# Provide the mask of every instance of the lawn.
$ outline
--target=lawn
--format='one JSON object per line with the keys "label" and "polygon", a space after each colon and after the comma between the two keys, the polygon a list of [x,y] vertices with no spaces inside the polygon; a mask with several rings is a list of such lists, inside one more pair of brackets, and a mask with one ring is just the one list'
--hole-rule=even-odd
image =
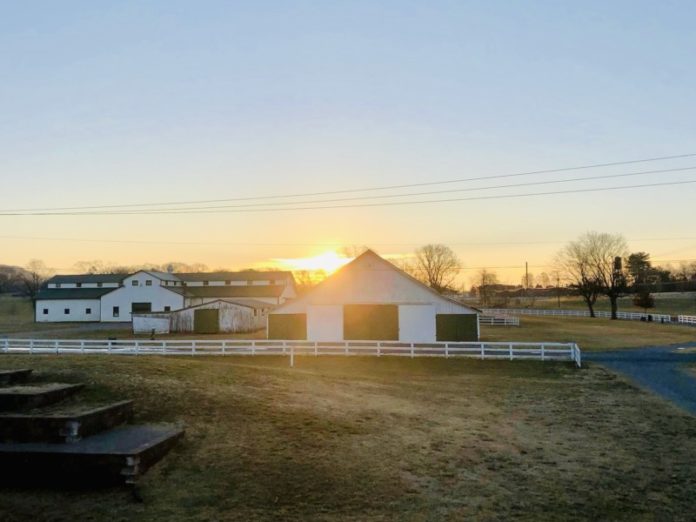
{"label": "lawn", "polygon": [[[653,294],[655,301],[655,307],[647,310],[647,313],[678,315],[696,315],[696,292]],[[507,307],[514,308],[559,309],[558,299],[554,297],[545,297],[543,298],[510,298]],[[587,306],[580,296],[563,296],[560,301],[560,309],[579,310],[587,310]],[[627,296],[619,299],[619,310],[626,312],[635,312],[646,313],[645,309],[634,306],[633,301],[633,296]],[[595,306],[596,311],[610,311],[610,303],[607,297],[600,297]]]}
{"label": "lawn", "polygon": [[696,481],[696,419],[595,366],[580,370],[563,363],[381,358],[299,358],[293,370],[284,358],[209,358],[1,356],[3,368],[31,366],[42,372],[43,378],[85,382],[101,396],[136,399],[137,421],[184,421],[187,431],[184,441],[140,482],[143,503],[133,503],[127,490],[118,488],[86,492],[0,490],[0,519],[5,520],[395,520],[687,520],[693,515],[693,493]]}
{"label": "lawn", "polygon": [[612,321],[608,319],[539,317],[520,316],[520,327],[481,326],[481,339],[488,341],[527,341],[576,342],[582,350],[587,351],[673,344],[696,341],[696,328],[689,326],[649,323],[637,321]]}

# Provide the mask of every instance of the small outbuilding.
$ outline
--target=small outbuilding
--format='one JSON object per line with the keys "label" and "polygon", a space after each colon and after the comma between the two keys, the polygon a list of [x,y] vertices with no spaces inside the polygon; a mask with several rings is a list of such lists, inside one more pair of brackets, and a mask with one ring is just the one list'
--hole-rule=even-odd
{"label": "small outbuilding", "polygon": [[133,313],[133,333],[196,333],[203,334],[226,333],[239,333],[250,332],[262,329],[266,326],[267,316],[273,305],[263,302],[255,302],[247,300],[243,303],[223,300],[217,300],[169,312],[145,313]]}
{"label": "small outbuilding", "polygon": [[268,339],[304,340],[330,342],[350,340],[388,340],[405,342],[466,341],[477,341],[479,336],[478,310],[441,295],[370,250],[368,250],[307,293],[274,309],[268,316]]}

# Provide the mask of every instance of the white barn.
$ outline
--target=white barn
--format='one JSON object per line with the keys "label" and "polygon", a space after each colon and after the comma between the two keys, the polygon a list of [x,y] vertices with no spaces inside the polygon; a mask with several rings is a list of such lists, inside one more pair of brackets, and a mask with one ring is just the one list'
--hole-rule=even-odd
{"label": "white barn", "polygon": [[304,339],[313,341],[376,340],[390,340],[408,342],[462,341],[477,341],[479,336],[478,310],[467,306],[441,295],[404,272],[372,251],[368,250],[304,295],[273,310],[268,317],[268,339]]}
{"label": "white barn", "polygon": [[99,274],[63,275],[52,277],[37,295],[35,317],[36,322],[131,322],[132,314],[142,313],[169,312],[222,299],[248,305],[253,308],[260,302],[269,307],[277,306],[296,296],[295,282],[291,273],[286,271],[263,272],[259,271],[197,273],[172,273],[142,270],[131,274]]}

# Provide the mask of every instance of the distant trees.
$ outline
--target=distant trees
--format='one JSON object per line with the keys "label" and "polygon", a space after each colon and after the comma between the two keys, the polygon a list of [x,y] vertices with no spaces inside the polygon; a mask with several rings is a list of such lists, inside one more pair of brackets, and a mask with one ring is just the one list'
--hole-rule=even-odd
{"label": "distant trees", "polygon": [[21,293],[30,299],[33,307],[35,307],[37,295],[43,285],[52,274],[53,270],[49,269],[43,261],[36,259],[31,259],[25,268],[24,272],[19,276],[22,283],[22,288]]}
{"label": "distant trees", "polygon": [[633,299],[633,304],[637,307],[643,308],[647,312],[648,309],[655,307],[655,300],[647,287],[642,287]]}
{"label": "distant trees", "polygon": [[472,292],[477,292],[481,306],[489,306],[492,300],[495,295],[494,288],[498,283],[498,278],[496,273],[483,268],[477,274],[475,285],[472,285]]}
{"label": "distant trees", "polygon": [[429,244],[418,248],[415,252],[415,266],[413,267],[416,277],[438,292],[442,293],[448,290],[453,290],[455,281],[458,274],[461,263],[459,258],[452,249],[445,245],[439,244]]}
{"label": "distant trees", "polygon": [[557,255],[556,262],[559,272],[563,274],[565,278],[569,283],[569,287],[575,289],[585,302],[588,308],[591,317],[596,317],[594,307],[601,292],[600,284],[594,272],[590,252],[591,246],[586,238],[582,238],[566,245]]}

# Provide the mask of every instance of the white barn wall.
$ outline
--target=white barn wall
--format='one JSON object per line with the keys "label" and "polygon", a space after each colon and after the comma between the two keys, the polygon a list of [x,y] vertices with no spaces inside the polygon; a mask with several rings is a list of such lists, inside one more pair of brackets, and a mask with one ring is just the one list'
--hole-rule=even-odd
{"label": "white barn wall", "polygon": [[342,341],[344,333],[343,324],[343,305],[310,305],[307,310],[307,339],[311,341]]}
{"label": "white barn wall", "polygon": [[134,314],[132,320],[134,333],[149,334],[154,330],[154,333],[159,334],[166,334],[170,332],[170,319],[168,315],[158,315]]}
{"label": "white barn wall", "polygon": [[436,338],[436,319],[435,306],[428,304],[419,304],[417,305],[399,305],[399,340],[407,342],[433,342]]}
{"label": "white barn wall", "polygon": [[[36,322],[96,322],[100,320],[100,299],[76,299],[52,300],[38,300],[36,303],[35,318]],[[64,312],[66,308],[70,310],[70,314],[66,315]],[[86,313],[87,308],[91,309],[91,314]],[[43,314],[44,309],[48,309],[48,314]]]}
{"label": "white barn wall", "polygon": [[245,306],[241,306],[230,303],[221,302],[219,301],[191,308],[188,308],[171,313],[170,328],[171,332],[194,332],[194,323],[195,311],[203,309],[219,309],[219,324],[221,332],[235,333],[249,332],[265,328],[267,314],[261,309],[255,309]]}
{"label": "white barn wall", "polygon": [[[131,305],[135,302],[151,302],[151,312],[164,311],[166,305],[173,310],[181,309],[184,305],[184,297],[160,285],[160,280],[148,273],[141,272],[125,278],[122,287],[101,297],[101,322],[131,322]],[[113,306],[119,306],[119,317],[113,317]],[[152,286],[145,286],[145,280],[152,280]],[[131,285],[133,280],[138,280],[138,286]]]}

